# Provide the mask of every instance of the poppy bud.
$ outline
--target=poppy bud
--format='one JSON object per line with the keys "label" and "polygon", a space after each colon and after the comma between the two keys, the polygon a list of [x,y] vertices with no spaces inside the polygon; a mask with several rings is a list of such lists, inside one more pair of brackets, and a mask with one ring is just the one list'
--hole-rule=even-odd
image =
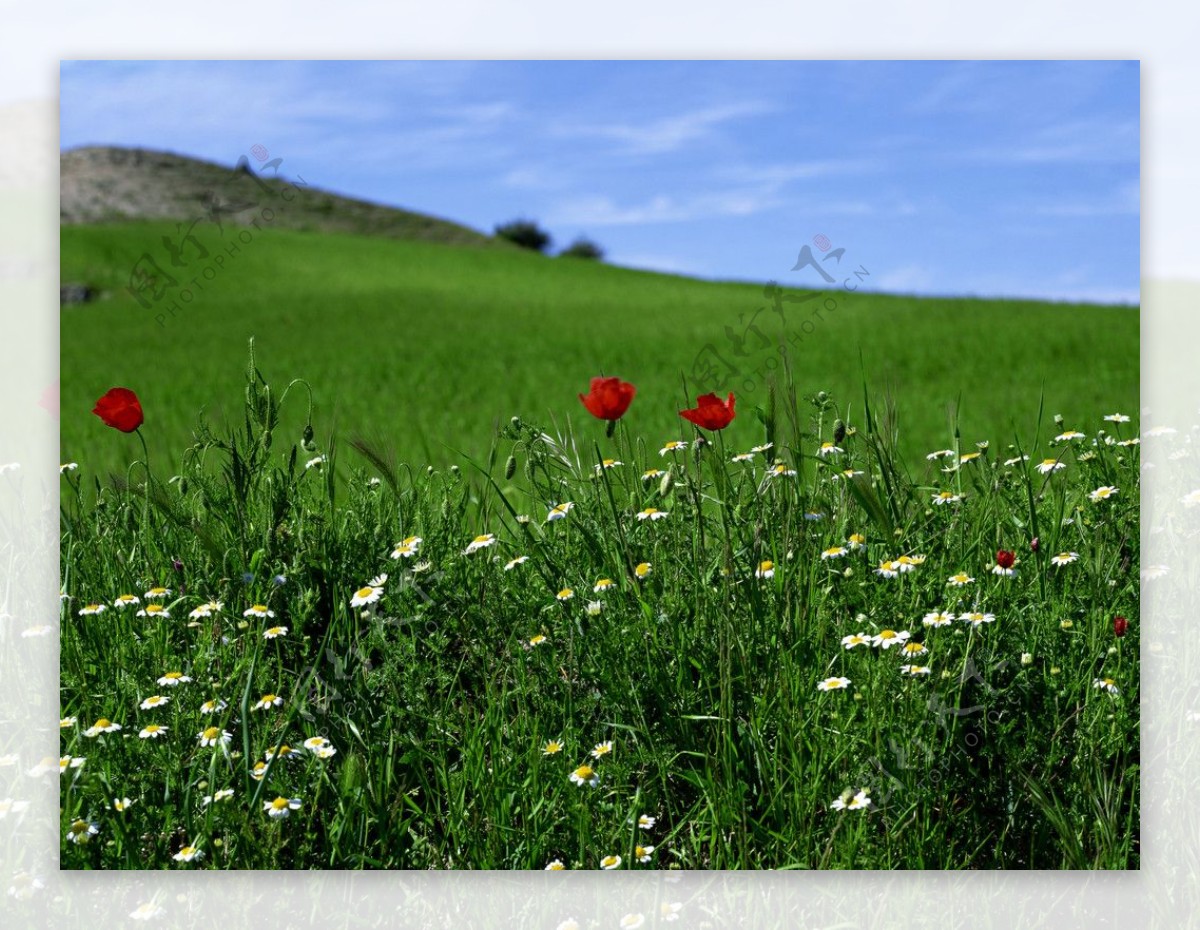
{"label": "poppy bud", "polygon": [[515,456],[509,455],[506,462],[504,475],[506,480],[510,479],[515,475],[517,464]]}
{"label": "poppy bud", "polygon": [[1011,568],[1015,562],[1015,552],[1003,549],[999,549],[996,555],[996,561],[999,566],[1006,569]]}
{"label": "poppy bud", "polygon": [[673,471],[667,471],[663,476],[660,482],[659,489],[659,493],[660,497],[666,497],[673,485]]}
{"label": "poppy bud", "polygon": [[1122,637],[1126,634],[1128,627],[1128,622],[1124,616],[1115,616],[1113,623],[1113,628],[1115,636]]}
{"label": "poppy bud", "polygon": [[843,441],[846,435],[846,427],[844,422],[840,418],[835,421],[833,429],[833,441],[837,446]]}
{"label": "poppy bud", "polygon": [[1030,548],[1032,552],[1036,552],[1039,550],[1040,542],[1039,537],[1034,537],[1030,542]]}
{"label": "poppy bud", "polygon": [[316,447],[313,442],[314,432],[311,423],[306,425],[302,435],[301,446],[305,452],[311,453],[315,451]]}

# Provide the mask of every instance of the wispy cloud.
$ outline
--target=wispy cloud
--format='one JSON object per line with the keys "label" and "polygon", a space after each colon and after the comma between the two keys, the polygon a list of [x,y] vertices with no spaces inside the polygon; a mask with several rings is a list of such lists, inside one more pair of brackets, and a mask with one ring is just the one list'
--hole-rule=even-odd
{"label": "wispy cloud", "polygon": [[719,127],[734,120],[761,115],[774,108],[760,101],[711,106],[673,115],[648,119],[642,122],[598,123],[570,123],[551,127],[550,135],[562,138],[598,138],[614,141],[621,152],[640,155],[669,153],[707,138]]}
{"label": "wispy cloud", "polygon": [[620,206],[612,198],[602,195],[580,197],[565,201],[551,210],[548,221],[556,224],[586,226],[612,226],[675,223],[711,217],[747,216],[761,212],[776,205],[775,201],[763,198],[752,192],[729,192],[680,198],[667,195],[657,195],[643,202]]}
{"label": "wispy cloud", "polygon": [[1120,185],[1109,194],[1085,199],[1067,199],[1051,202],[1041,202],[1030,206],[1027,210],[1035,215],[1050,217],[1077,218],[1115,216],[1137,216],[1140,212],[1140,194],[1138,182],[1134,181]]}
{"label": "wispy cloud", "polygon": [[936,277],[934,271],[926,265],[911,263],[890,270],[880,274],[877,281],[878,289],[890,292],[912,293],[926,290],[936,283]]}
{"label": "wispy cloud", "polygon": [[697,276],[705,274],[709,271],[699,263],[675,256],[655,253],[635,253],[618,253],[607,256],[607,262],[616,265],[636,269]]}
{"label": "wispy cloud", "polygon": [[828,159],[770,163],[760,165],[744,164],[726,167],[719,170],[718,176],[737,182],[760,185],[774,190],[796,181],[871,173],[884,170],[886,166],[882,160],[855,157],[839,159]]}
{"label": "wispy cloud", "polygon": [[1045,164],[1050,163],[1135,163],[1139,162],[1140,128],[1137,119],[1097,119],[1090,118],[1056,123],[1031,131],[1003,143],[961,149],[956,152],[959,158],[976,162]]}
{"label": "wispy cloud", "polygon": [[560,166],[553,164],[540,164],[535,166],[525,166],[514,168],[500,176],[499,183],[502,187],[523,191],[549,191],[562,190],[570,187],[573,181],[570,175],[560,170]]}

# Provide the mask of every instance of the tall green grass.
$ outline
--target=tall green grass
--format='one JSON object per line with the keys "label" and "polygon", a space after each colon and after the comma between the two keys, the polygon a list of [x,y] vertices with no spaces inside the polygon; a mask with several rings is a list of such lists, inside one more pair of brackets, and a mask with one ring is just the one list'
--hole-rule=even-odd
{"label": "tall green grass", "polygon": [[[1138,867],[1138,451],[1133,424],[1104,422],[1102,407],[1074,420],[1086,437],[1053,441],[1062,427],[1035,415],[981,448],[955,440],[955,455],[910,466],[896,453],[903,431],[862,384],[853,395],[800,388],[786,371],[756,416],[745,408],[723,433],[641,431],[633,411],[674,400],[645,390],[611,437],[592,419],[571,432],[522,418],[507,422],[485,454],[428,471],[395,464],[388,449],[281,430],[282,405],[307,420],[308,391],[269,384],[252,359],[227,422],[166,455],[148,420],[149,463],[135,440],[93,422],[89,444],[125,461],[119,481],[101,480],[86,462],[63,476],[62,753],[87,761],[63,772],[62,826],[96,823],[90,842],[63,841],[63,868],[545,868],[599,868],[607,856],[630,868],[1123,868]],[[926,655],[842,641],[887,630],[908,632]],[[256,781],[252,765],[315,736],[327,738],[336,754],[277,757]],[[136,617],[156,585],[168,586],[167,617]],[[350,599],[386,571],[379,600],[357,609]],[[210,724],[232,734],[228,745],[202,748],[197,737]],[[287,818],[270,819],[262,805],[278,797],[300,801]],[[1017,552],[1016,576],[992,574],[999,548]],[[83,732],[104,716],[123,729],[90,738]],[[870,802],[851,810],[833,803],[866,788]],[[876,569],[904,555],[912,567],[885,578]],[[577,785],[568,776],[586,762],[599,783]],[[924,616],[944,610],[957,617],[945,627],[925,626]],[[420,536],[415,555],[392,557],[398,542]],[[188,619],[210,597],[223,604],[211,617]],[[193,679],[172,688],[156,684],[170,670]],[[170,728],[159,740],[138,738],[149,722]],[[171,857],[188,845],[205,855],[187,864]],[[976,611],[996,617],[975,627],[957,616]],[[1050,457],[1067,467],[1044,475],[1033,466]],[[661,454],[664,439],[683,436],[685,448]],[[1126,636],[1114,636],[1114,615],[1131,619]],[[142,604],[118,609],[115,597],[135,593]],[[848,688],[818,689],[829,677],[849,678]],[[266,693],[282,697],[279,707],[254,709]],[[162,708],[139,708],[153,694],[171,698]],[[220,714],[200,714],[205,700],[224,701]],[[946,583],[958,571],[975,579],[961,588]],[[548,521],[553,506],[570,502],[564,518]],[[1077,552],[1078,560],[1054,566],[1058,552]],[[274,617],[242,616],[259,604]],[[328,388],[312,379],[318,407]],[[838,435],[841,452],[819,454]],[[233,797],[204,805],[221,788]],[[933,504],[943,490],[962,499]],[[668,515],[638,520],[647,507]],[[494,542],[466,552],[485,533]]]}

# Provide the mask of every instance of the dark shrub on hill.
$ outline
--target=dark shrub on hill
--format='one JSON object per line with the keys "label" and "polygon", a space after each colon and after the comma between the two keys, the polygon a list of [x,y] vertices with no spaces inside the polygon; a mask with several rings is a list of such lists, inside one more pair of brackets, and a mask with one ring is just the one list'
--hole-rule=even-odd
{"label": "dark shrub on hill", "polygon": [[551,236],[546,232],[538,227],[536,223],[529,220],[519,219],[495,226],[495,234],[499,237],[508,240],[521,247],[544,253],[551,243]]}
{"label": "dark shrub on hill", "polygon": [[579,237],[559,254],[563,256],[599,261],[604,258],[604,251],[598,244],[586,238]]}

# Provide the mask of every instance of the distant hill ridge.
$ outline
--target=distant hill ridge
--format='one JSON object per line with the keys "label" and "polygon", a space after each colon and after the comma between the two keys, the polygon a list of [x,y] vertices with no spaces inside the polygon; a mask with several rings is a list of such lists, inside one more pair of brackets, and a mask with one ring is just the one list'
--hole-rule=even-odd
{"label": "distant hill ridge", "polygon": [[[250,159],[244,169],[162,151],[108,146],[87,146],[60,153],[60,222],[66,225],[173,219],[181,221],[216,218],[232,226],[248,226],[264,206],[275,208],[270,226],[304,231],[354,233],[388,238],[424,240],[456,245],[514,247],[510,243],[459,224],[423,214],[329,193],[268,168],[260,173],[260,164]],[[280,195],[289,187],[295,187],[286,203]]]}

